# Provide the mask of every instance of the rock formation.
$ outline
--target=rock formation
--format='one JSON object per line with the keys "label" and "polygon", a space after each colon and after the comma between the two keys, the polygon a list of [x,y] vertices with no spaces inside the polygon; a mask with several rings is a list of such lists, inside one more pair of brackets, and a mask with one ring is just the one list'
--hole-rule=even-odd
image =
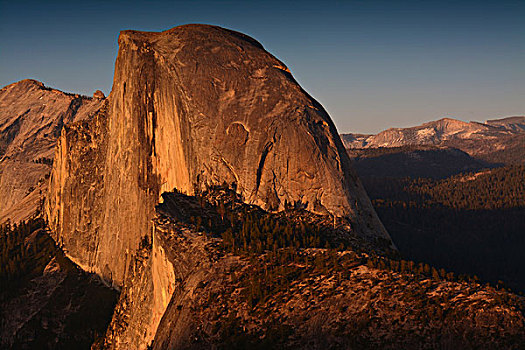
{"label": "rock formation", "polygon": [[93,95],[93,98],[100,99],[104,99],[105,97],[104,93],[102,91],[98,90],[96,90]]}
{"label": "rock formation", "polygon": [[240,33],[208,25],[185,25],[160,33],[125,31],[120,35],[113,87],[106,110],[89,122],[65,128],[60,139],[53,167],[47,215],[56,240],[62,245],[70,258],[86,270],[98,273],[116,286],[122,286],[131,258],[143,237],[151,234],[154,207],[163,192],[175,189],[190,194],[210,184],[233,183],[246,202],[274,211],[283,209],[286,202],[302,202],[312,212],[348,218],[351,223],[353,231],[371,240],[391,240],[374,212],[362,186],[350,166],[350,162],[333,123],[323,108],[298,85],[284,64],[270,54],[255,40]]}
{"label": "rock formation", "polygon": [[63,125],[88,118],[101,108],[104,102],[75,94],[68,94],[45,86],[40,82],[28,79],[8,85],[0,90],[0,224],[8,220],[15,223],[25,219],[34,214],[47,190],[47,178],[50,172],[56,143]]}

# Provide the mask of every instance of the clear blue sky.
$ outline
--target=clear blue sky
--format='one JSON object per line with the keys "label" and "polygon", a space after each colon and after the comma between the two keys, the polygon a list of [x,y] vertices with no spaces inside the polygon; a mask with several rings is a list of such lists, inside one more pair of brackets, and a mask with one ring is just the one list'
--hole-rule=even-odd
{"label": "clear blue sky", "polygon": [[205,23],[218,25],[243,32],[257,39],[272,53],[286,63],[302,86],[324,105],[341,132],[377,132],[386,128],[414,125],[448,115],[463,120],[483,120],[494,117],[525,114],[525,1],[321,1],[260,1],[79,1],[0,1],[0,86],[26,78],[34,78],[61,90],[91,95],[98,88],[108,94],[111,88],[118,33],[125,29],[157,31],[188,23]]}

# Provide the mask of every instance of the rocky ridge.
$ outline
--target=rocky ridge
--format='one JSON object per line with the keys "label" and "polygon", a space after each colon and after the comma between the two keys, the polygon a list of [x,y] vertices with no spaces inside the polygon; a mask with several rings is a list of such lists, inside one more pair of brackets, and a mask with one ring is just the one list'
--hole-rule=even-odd
{"label": "rocky ridge", "polygon": [[47,191],[47,185],[53,159],[55,146],[63,126],[78,121],[88,119],[99,110],[104,103],[104,99],[94,99],[76,94],[69,94],[47,87],[43,83],[28,79],[6,86],[0,90],[0,224],[8,220],[14,223],[27,219],[34,214]]}
{"label": "rocky ridge", "polygon": [[419,126],[406,128],[392,128],[381,132],[375,135],[353,134],[341,134],[344,143],[347,148],[366,148],[389,147],[396,147],[419,144],[420,145],[437,145],[445,141],[456,139],[477,139],[489,137],[493,138],[498,136],[521,132],[525,131],[525,118],[521,116],[490,120],[485,123],[473,122],[465,122],[450,118],[443,118],[439,120],[426,123]]}

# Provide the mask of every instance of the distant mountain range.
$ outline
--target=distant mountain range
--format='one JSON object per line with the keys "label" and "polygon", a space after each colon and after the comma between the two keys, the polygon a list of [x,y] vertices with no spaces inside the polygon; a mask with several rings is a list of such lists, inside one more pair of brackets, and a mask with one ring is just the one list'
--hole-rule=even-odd
{"label": "distant mountain range", "polygon": [[459,120],[448,118],[443,118],[439,120],[426,123],[419,126],[404,128],[391,128],[376,134],[358,134],[350,133],[341,135],[345,147],[350,148],[366,148],[389,147],[397,147],[411,145],[440,145],[446,142],[461,140],[486,139],[490,139],[501,138],[523,133],[525,132],[525,116],[517,116],[500,119],[489,120],[485,123],[475,122],[464,122]]}
{"label": "distant mountain range", "polygon": [[373,176],[385,174],[376,174],[375,168],[379,167],[382,173],[386,169],[396,169],[396,173],[391,176],[436,177],[448,176],[455,173],[508,164],[525,164],[525,116],[516,116],[500,119],[489,120],[484,123],[476,122],[465,122],[449,118],[445,118],[409,128],[392,128],[374,135],[354,134],[350,133],[341,135],[344,145],[356,164],[357,171],[363,175]]}

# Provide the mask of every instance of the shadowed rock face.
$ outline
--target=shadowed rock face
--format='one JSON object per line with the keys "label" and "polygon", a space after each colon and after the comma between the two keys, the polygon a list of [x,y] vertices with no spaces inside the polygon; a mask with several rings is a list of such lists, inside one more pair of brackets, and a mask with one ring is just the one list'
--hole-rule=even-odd
{"label": "shadowed rock face", "polygon": [[348,217],[355,231],[367,237],[390,239],[372,208],[368,198],[355,174],[333,123],[324,109],[297,84],[284,64],[263,49],[259,43],[243,34],[213,26],[199,25],[185,25],[160,33],[125,31],[120,34],[114,81],[107,112],[96,119],[96,125],[64,130],[57,152],[51,182],[48,218],[58,241],[62,243],[72,260],[84,268],[101,274],[116,285],[122,284],[130,256],[137,248],[142,237],[151,233],[153,210],[162,193],[176,188],[189,194],[207,184],[234,183],[246,202],[271,210],[281,210],[286,202],[302,201],[313,212]]}
{"label": "shadowed rock face", "polygon": [[38,207],[42,196],[47,190],[47,178],[51,170],[51,163],[53,159],[55,146],[63,126],[76,121],[87,119],[98,111],[104,103],[104,99],[93,99],[74,94],[68,94],[45,86],[40,82],[28,79],[6,86],[0,90],[0,224],[9,219],[12,222],[18,222],[25,219],[34,214]]}

